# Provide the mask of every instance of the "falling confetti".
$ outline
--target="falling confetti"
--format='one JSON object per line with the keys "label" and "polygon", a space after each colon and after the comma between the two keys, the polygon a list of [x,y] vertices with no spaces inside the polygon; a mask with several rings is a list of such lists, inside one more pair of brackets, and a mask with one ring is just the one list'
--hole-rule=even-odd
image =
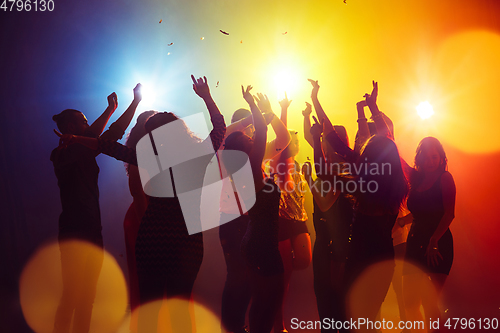
{"label": "falling confetti", "polygon": [[282,35],[286,35],[287,33],[288,32],[284,32],[283,34],[282,32]]}
{"label": "falling confetti", "polygon": [[347,4],[346,1],[347,0],[343,0],[344,4]]}
{"label": "falling confetti", "polygon": [[199,38],[202,40],[204,40],[204,37]]}
{"label": "falling confetti", "polygon": [[307,160],[310,160],[310,157],[307,157]]}
{"label": "falling confetti", "polygon": [[168,46],[170,46],[174,44],[173,42],[171,43],[169,43]]}
{"label": "falling confetti", "polygon": [[219,85],[219,81],[217,81],[216,89]]}
{"label": "falling confetti", "polygon": [[242,43],[242,40],[239,42]]}
{"label": "falling confetti", "polygon": [[162,19],[158,22],[161,24],[162,23]]}
{"label": "falling confetti", "polygon": [[222,30],[220,30],[221,33],[227,35],[228,35],[230,34]]}
{"label": "falling confetti", "polygon": [[168,52],[167,55],[170,55],[172,53]]}

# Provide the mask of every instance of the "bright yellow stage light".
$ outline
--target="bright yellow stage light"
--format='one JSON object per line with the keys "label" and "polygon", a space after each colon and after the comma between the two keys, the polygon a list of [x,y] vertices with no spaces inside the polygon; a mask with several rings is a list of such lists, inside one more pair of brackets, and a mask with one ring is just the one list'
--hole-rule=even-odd
{"label": "bright yellow stage light", "polygon": [[427,101],[423,101],[425,102],[421,102],[416,108],[418,115],[423,119],[427,119],[434,115],[434,111],[432,105]]}
{"label": "bright yellow stage light", "polygon": [[285,91],[288,96],[292,96],[296,94],[298,90],[299,86],[299,79],[297,74],[293,71],[288,69],[283,69],[279,71],[274,75],[274,81],[277,93],[277,96],[279,100],[283,99],[285,96]]}

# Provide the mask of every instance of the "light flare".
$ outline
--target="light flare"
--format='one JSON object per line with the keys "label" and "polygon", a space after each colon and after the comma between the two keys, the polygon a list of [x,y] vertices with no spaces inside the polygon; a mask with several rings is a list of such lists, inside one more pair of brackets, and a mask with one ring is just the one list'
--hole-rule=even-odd
{"label": "light flare", "polygon": [[297,74],[297,73],[292,70],[288,69],[280,69],[274,76],[274,82],[278,100],[281,100],[285,98],[285,92],[290,99],[290,96],[296,95],[299,89],[299,85],[300,79]]}
{"label": "light flare", "polygon": [[434,110],[432,106],[428,101],[426,101],[419,103],[419,104],[416,108],[418,115],[423,119],[427,119],[434,115]]}
{"label": "light flare", "polygon": [[157,95],[153,85],[141,83],[142,87],[141,89],[142,95],[142,97],[141,106],[145,107],[149,107],[153,106],[156,100],[156,95]]}

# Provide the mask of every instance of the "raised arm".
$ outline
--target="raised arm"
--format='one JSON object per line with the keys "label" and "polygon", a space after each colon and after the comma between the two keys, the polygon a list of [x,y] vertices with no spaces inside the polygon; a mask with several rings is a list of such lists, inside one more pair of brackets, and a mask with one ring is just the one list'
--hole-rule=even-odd
{"label": "raised arm", "polygon": [[102,138],[106,140],[113,140],[115,141],[121,139],[126,129],[129,125],[134,115],[138,105],[142,99],[141,86],[139,82],[133,90],[134,96],[133,100],[129,106],[121,116],[112,124],[108,130],[101,135]]}
{"label": "raised arm", "polygon": [[[295,186],[292,176],[295,171],[295,161],[293,156],[283,156],[284,149],[273,158],[269,162],[271,169],[277,174],[278,178],[277,184],[282,191],[286,191],[290,192],[294,190]],[[287,125],[288,108],[291,102],[287,97],[285,92],[285,98],[279,102],[281,107],[281,121],[286,127]]]}
{"label": "raised arm", "polygon": [[313,88],[311,94],[311,98],[313,102],[314,107],[319,120],[322,123],[324,123],[325,135],[329,134],[333,129],[333,126],[323,109],[319,101],[318,96],[318,92],[320,87],[317,80],[307,79],[311,83]]}
{"label": "raised arm", "polygon": [[117,100],[117,96],[115,92],[114,92],[107,97],[108,106],[105,110],[92,124],[89,128],[88,131],[93,134],[94,138],[100,136],[111,116],[117,108],[118,104]]}
{"label": "raised arm", "polygon": [[220,111],[217,106],[212,97],[210,92],[206,77],[196,79],[192,74],[191,78],[193,82],[193,89],[196,94],[201,98],[202,98],[205,103],[211,117],[217,116],[221,115]]}
{"label": "raised arm", "polygon": [[309,144],[312,148],[314,145],[313,138],[311,132],[310,133],[311,125],[311,121],[310,116],[312,112],[312,105],[306,102],[306,107],[302,112],[303,117],[304,115],[303,129],[305,141],[309,143]]}
{"label": "raised arm", "polygon": [[366,142],[370,137],[370,132],[367,119],[365,115],[364,109],[367,105],[366,100],[362,100],[356,104],[358,117],[357,121],[358,123],[358,130],[357,137],[355,141],[355,145],[354,150],[359,157],[361,149]]}
{"label": "raised arm", "polygon": [[370,110],[377,129],[377,133],[380,135],[386,136],[394,141],[394,137],[387,124],[382,114],[379,110],[377,103],[378,91],[378,82],[372,81],[373,87],[372,93],[364,95],[366,103]]}
{"label": "raised arm", "polygon": [[255,190],[258,191],[264,187],[262,165],[266,148],[267,134],[267,125],[263,115],[250,92],[253,86],[247,86],[246,90],[242,85],[242,93],[244,98],[248,103],[253,117],[253,121],[255,130],[252,149],[249,157],[255,185]]}
{"label": "raised arm", "polygon": [[217,151],[220,147],[224,139],[226,131],[226,127],[223,116],[211,96],[209,88],[206,77],[196,79],[192,74],[191,78],[193,82],[193,90],[205,103],[210,115],[213,128],[210,134],[214,151]]}
{"label": "raised arm", "polygon": [[281,114],[280,118],[286,128],[287,126],[287,121],[288,109],[292,101],[287,98],[287,95],[285,91],[285,97],[283,100],[279,101],[279,103],[281,107]]}
{"label": "raised arm", "polygon": [[322,212],[326,212],[335,202],[340,194],[340,192],[327,191],[325,192],[322,182],[318,177],[314,182],[312,179],[312,167],[310,162],[306,162],[302,167],[302,172],[308,184],[312,194],[314,200],[317,204],[319,208]]}
{"label": "raised arm", "polygon": [[318,121],[314,118],[315,122],[310,131],[313,137],[313,141],[314,143],[313,147],[314,151],[314,161],[316,176],[322,179],[326,179],[326,173],[327,167],[325,158],[324,153],[322,149],[321,142],[321,135],[323,130],[323,126],[317,122]]}
{"label": "raised arm", "polygon": [[291,138],[289,133],[286,127],[280,119],[275,116],[272,110],[268,97],[263,94],[259,93],[254,97],[257,102],[258,108],[267,116],[272,115],[272,119],[270,123],[277,137],[267,145],[264,157],[265,160],[271,159],[277,155],[287,147],[290,142]]}

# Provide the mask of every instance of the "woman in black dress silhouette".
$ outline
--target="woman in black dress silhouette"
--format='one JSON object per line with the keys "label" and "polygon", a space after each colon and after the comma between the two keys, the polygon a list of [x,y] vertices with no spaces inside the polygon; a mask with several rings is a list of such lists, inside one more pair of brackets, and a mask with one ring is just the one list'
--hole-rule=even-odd
{"label": "woman in black dress silhouette", "polygon": [[419,144],[416,152],[414,168],[407,166],[411,187],[407,204],[412,216],[403,220],[412,223],[407,243],[403,281],[403,291],[408,320],[421,320],[420,305],[424,307],[425,317],[436,319],[441,317],[437,302],[437,298],[442,290],[452,265],[453,259],[453,239],[449,227],[454,218],[456,187],[452,176],[447,170],[447,160],[445,152],[440,142],[435,137],[426,137]]}

